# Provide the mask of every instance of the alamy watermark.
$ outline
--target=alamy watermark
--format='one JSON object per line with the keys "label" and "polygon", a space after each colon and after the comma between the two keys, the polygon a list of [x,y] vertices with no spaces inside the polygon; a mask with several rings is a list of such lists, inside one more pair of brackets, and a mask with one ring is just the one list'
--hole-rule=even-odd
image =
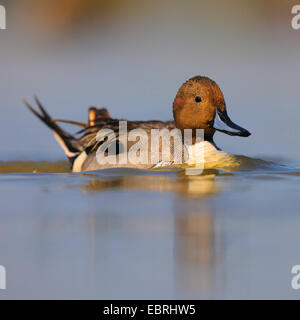
{"label": "alamy watermark", "polygon": [[292,7],[291,13],[294,15],[291,21],[291,25],[294,30],[299,30],[300,28],[300,5],[296,5]]}
{"label": "alamy watermark", "polygon": [[291,285],[294,290],[299,290],[300,288],[300,265],[294,265],[291,270],[291,273],[295,275],[293,276],[291,281]]}
{"label": "alamy watermark", "polygon": [[198,129],[194,130],[190,129],[185,129],[182,131],[176,128],[170,129],[165,128],[159,129],[154,128],[147,130],[140,128],[128,130],[127,121],[119,121],[119,126],[118,131],[107,128],[99,130],[96,137],[96,141],[93,147],[97,149],[96,156],[97,162],[101,165],[134,165],[147,165],[154,168],[185,164],[194,167],[189,169],[197,169],[198,174],[203,170],[204,162],[204,147],[202,143],[204,140],[204,129]]}
{"label": "alamy watermark", "polygon": [[6,10],[4,6],[2,5],[0,5],[0,29],[5,30],[6,28]]}
{"label": "alamy watermark", "polygon": [[0,265],[0,290],[5,290],[6,288],[6,270],[4,266]]}

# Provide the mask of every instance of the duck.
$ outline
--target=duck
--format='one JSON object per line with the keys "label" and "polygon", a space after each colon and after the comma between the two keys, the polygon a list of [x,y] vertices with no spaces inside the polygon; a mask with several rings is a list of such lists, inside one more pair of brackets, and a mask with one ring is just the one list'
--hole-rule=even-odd
{"label": "duck", "polygon": [[[56,139],[64,151],[70,163],[71,171],[76,172],[84,172],[100,170],[115,167],[125,167],[141,169],[168,168],[174,164],[174,157],[169,161],[162,161],[160,156],[158,163],[120,163],[116,161],[112,163],[103,163],[96,157],[101,149],[109,157],[107,148],[109,137],[99,139],[99,132],[107,130],[114,135],[113,139],[116,143],[113,156],[119,157],[134,144],[129,142],[124,145],[120,133],[120,121],[126,121],[126,130],[129,132],[133,130],[143,130],[149,137],[153,129],[177,130],[181,138],[180,153],[184,154],[182,166],[192,166],[198,164],[197,152],[204,151],[205,156],[201,161],[216,164],[225,161],[232,162],[232,157],[217,146],[214,140],[215,133],[220,132],[231,136],[248,137],[252,134],[247,130],[233,122],[228,114],[224,96],[220,88],[215,81],[205,76],[195,76],[184,82],[178,90],[173,102],[173,115],[174,121],[161,121],[157,120],[141,121],[130,121],[112,118],[107,108],[89,107],[89,117],[87,123],[60,119],[53,119],[46,110],[38,98],[34,97],[39,111],[35,110],[24,98],[23,101],[27,108],[48,127],[52,130]],[[74,135],[69,133],[59,126],[59,122],[82,127]],[[182,138],[187,129],[191,132],[191,140],[187,143]],[[198,130],[202,132],[202,139],[198,139]],[[174,156],[174,149],[170,148]]]}

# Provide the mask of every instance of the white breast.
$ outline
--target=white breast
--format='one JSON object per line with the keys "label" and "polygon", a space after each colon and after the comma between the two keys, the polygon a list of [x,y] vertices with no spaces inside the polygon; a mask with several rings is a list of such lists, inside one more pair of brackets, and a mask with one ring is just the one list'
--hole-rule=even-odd
{"label": "white breast", "polygon": [[229,166],[235,166],[239,165],[239,164],[234,156],[227,153],[223,151],[217,149],[215,145],[207,141],[202,141],[195,144],[189,145],[185,145],[188,153],[188,158],[186,162],[187,165],[192,166],[197,165],[201,165],[205,168],[218,168]]}

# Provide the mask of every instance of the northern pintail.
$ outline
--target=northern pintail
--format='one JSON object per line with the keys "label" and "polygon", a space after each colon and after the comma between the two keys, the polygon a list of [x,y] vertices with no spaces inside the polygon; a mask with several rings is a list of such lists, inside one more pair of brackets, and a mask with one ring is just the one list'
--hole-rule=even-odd
{"label": "northern pintail", "polygon": [[[212,159],[216,157],[224,157],[225,153],[218,153],[219,148],[215,144],[213,138],[216,131],[222,132],[229,135],[234,136],[246,137],[250,136],[250,132],[231,121],[227,112],[225,100],[222,92],[218,85],[214,81],[207,77],[201,76],[196,76],[185,82],[179,89],[173,103],[173,111],[174,121],[127,121],[127,131],[135,129],[142,129],[149,134],[152,129],[167,129],[171,130],[177,128],[183,133],[185,129],[191,129],[192,133],[192,141],[190,145],[181,144],[188,152],[188,158],[185,158],[185,163],[192,164],[198,160],[194,158],[195,148],[205,148]],[[107,109],[98,109],[94,107],[89,109],[89,120],[86,124],[80,122],[56,119],[52,119],[36,96],[35,101],[40,111],[40,113],[33,108],[28,102],[24,100],[25,105],[43,122],[54,132],[55,137],[63,149],[70,162],[71,166],[73,172],[93,171],[110,167],[131,167],[145,169],[149,169],[155,167],[168,167],[170,163],[161,162],[157,165],[150,164],[122,164],[118,163],[107,165],[99,163],[97,159],[97,151],[101,146],[102,142],[97,137],[99,130],[106,129],[111,130],[117,134],[116,139],[119,142],[118,132],[120,119],[112,119]],[[65,131],[57,123],[59,122],[70,123],[84,127],[76,135],[72,135]],[[199,144],[196,140],[196,129],[203,129],[204,135],[204,141]],[[119,143],[115,152],[119,155],[124,151]],[[125,145],[128,149],[132,144]]]}

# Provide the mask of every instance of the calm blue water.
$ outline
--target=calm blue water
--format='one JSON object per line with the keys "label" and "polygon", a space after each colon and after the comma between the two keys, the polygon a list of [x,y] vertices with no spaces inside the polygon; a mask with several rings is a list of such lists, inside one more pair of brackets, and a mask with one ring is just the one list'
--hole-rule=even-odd
{"label": "calm blue water", "polygon": [[[1,210],[0,237],[1,262],[7,269],[7,290],[0,292],[1,298],[40,298],[45,299],[60,298],[125,299],[246,298],[299,298],[299,293],[291,288],[291,267],[300,263],[298,245],[300,240],[299,189],[300,169],[252,160],[244,159],[244,164],[240,169],[230,172],[214,170],[205,171],[202,176],[187,176],[177,171],[152,173],[144,171],[118,169],[86,174],[58,173],[4,173],[0,175]],[[38,165],[33,163],[32,169]]]}

